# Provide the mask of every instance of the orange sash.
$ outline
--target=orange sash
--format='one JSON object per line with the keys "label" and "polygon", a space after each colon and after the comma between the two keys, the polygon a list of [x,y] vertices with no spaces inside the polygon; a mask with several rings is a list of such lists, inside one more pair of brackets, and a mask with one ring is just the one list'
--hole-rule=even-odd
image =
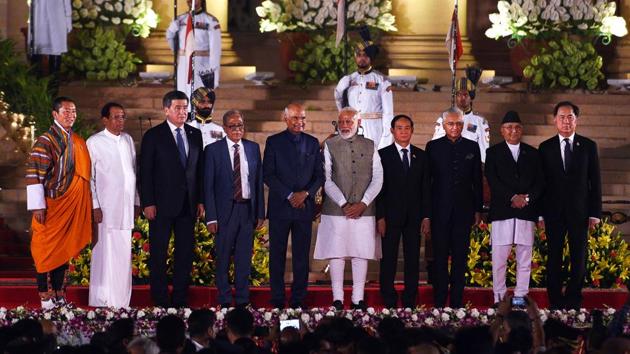
{"label": "orange sash", "polygon": [[32,232],[31,251],[37,272],[42,273],[53,270],[65,264],[74,257],[92,240],[92,204],[90,186],[91,167],[89,154],[84,140],[77,135],[73,133],[74,155],[75,164],[74,177],[67,191],[61,196],[54,199],[46,197],[47,206],[45,223],[41,224],[32,218]]}

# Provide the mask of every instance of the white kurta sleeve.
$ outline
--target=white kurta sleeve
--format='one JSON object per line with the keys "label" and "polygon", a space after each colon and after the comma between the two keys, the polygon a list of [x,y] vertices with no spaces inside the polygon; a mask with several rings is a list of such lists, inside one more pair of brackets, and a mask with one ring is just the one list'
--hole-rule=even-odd
{"label": "white kurta sleeve", "polygon": [[435,140],[440,138],[446,135],[445,131],[443,128],[443,122],[442,117],[438,117],[436,121],[433,135],[431,139],[431,140]]}
{"label": "white kurta sleeve", "polygon": [[488,122],[485,118],[479,117],[478,140],[480,151],[480,155],[482,163],[485,163],[486,155],[486,150],[490,144],[490,130]]}
{"label": "white kurta sleeve", "polygon": [[324,158],[325,162],[324,165],[325,179],[324,190],[327,196],[329,197],[340,207],[347,203],[346,199],[339,187],[332,181],[332,158],[328,149],[327,144],[324,144]]}
{"label": "white kurta sleeve", "polygon": [[[130,146],[131,156],[131,160],[132,162],[134,175],[136,176],[136,181],[137,179],[136,154],[135,147],[133,140],[133,139],[129,134],[129,138],[128,142]],[[136,182],[134,201],[134,206],[141,206],[140,201],[139,192],[137,187],[137,183]]]}
{"label": "white kurta sleeve", "polygon": [[89,139],[86,143],[89,152],[91,163],[91,173],[90,184],[92,197],[92,201],[93,209],[97,209],[101,207],[100,205],[97,184],[97,166],[99,161],[97,148],[94,145],[94,140]]}
{"label": "white kurta sleeve", "polygon": [[45,195],[44,190],[44,186],[41,184],[32,184],[27,186],[27,210],[35,210],[46,209]]}
{"label": "white kurta sleeve", "polygon": [[166,31],[166,38],[169,46],[172,51],[174,51],[176,47],[176,41],[180,40],[179,39],[178,36],[179,32],[178,19],[174,19],[169,26]]}
{"label": "white kurta sleeve", "polygon": [[342,78],[338,83],[334,91],[334,97],[336,105],[338,110],[340,110],[345,107],[343,107],[343,92],[348,88],[350,80],[350,76],[348,75]]}
{"label": "white kurta sleeve", "polygon": [[64,0],[64,9],[66,24],[67,33],[70,33],[72,29],[72,13],[71,0]]}
{"label": "white kurta sleeve", "polygon": [[370,205],[378,195],[381,190],[383,183],[383,170],[379,154],[377,149],[374,149],[372,165],[372,177],[371,181],[366,190],[361,201],[366,205]]}
{"label": "white kurta sleeve", "polygon": [[382,109],[382,131],[381,140],[378,146],[380,148],[388,146],[393,142],[393,139],[390,128],[391,128],[391,122],[393,118],[394,114],[393,99],[393,93],[390,81],[385,80],[382,85],[379,85],[379,89],[380,93]]}

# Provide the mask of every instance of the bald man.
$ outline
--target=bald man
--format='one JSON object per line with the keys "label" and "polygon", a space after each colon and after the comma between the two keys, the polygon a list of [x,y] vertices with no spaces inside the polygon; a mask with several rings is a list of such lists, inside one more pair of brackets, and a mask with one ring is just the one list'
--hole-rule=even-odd
{"label": "bald man", "polygon": [[285,284],[284,279],[287,247],[289,234],[291,232],[293,281],[291,291],[290,307],[295,308],[302,307],[307,290],[312,223],[315,211],[315,194],[324,183],[323,166],[317,138],[305,133],[306,113],[303,104],[291,103],[284,110],[283,119],[287,127],[284,131],[269,137],[266,142],[263,164],[263,180],[269,188],[268,209],[270,244],[270,263],[271,303],[275,308],[285,308]]}

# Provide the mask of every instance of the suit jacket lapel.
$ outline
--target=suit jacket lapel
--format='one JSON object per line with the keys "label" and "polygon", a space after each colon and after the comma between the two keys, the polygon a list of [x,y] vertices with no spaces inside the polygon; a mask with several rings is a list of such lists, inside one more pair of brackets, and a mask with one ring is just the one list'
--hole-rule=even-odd
{"label": "suit jacket lapel", "polygon": [[[166,144],[172,146],[168,150],[172,152],[172,158],[179,162],[180,161],[179,152],[175,138],[172,131],[171,130],[169,125],[165,120],[162,124],[162,132],[164,135],[164,139],[166,142]],[[181,163],[178,163],[179,166],[181,166]]]}
{"label": "suit jacket lapel", "polygon": [[553,152],[554,158],[556,161],[557,167],[558,165],[561,172],[566,174],[566,172],[564,168],[564,163],[562,157],[560,141],[559,141],[557,134],[554,138],[553,143]]}
{"label": "suit jacket lapel", "polygon": [[223,157],[223,163],[225,172],[226,171],[232,171],[232,172],[227,174],[231,176],[232,174],[233,170],[232,163],[230,156],[230,152],[231,146],[229,146],[230,142],[225,136],[222,140],[222,149],[223,150],[220,155]]}
{"label": "suit jacket lapel", "polygon": [[187,159],[187,168],[189,167],[192,162],[197,160],[197,155],[199,152],[199,148],[195,143],[195,142],[192,138],[192,136],[193,132],[191,127],[186,124],[184,124],[185,127],[186,137],[188,144],[189,149]]}

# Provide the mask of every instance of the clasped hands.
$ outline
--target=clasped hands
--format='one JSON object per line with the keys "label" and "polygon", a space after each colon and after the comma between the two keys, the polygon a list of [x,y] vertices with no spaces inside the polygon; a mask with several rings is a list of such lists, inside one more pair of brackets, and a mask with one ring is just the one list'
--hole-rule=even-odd
{"label": "clasped hands", "polygon": [[528,194],[517,194],[512,197],[511,202],[511,206],[512,208],[521,209],[529,205],[529,198]]}
{"label": "clasped hands", "polygon": [[299,192],[293,192],[289,198],[288,197],[290,205],[294,208],[301,209],[305,208],[305,201],[308,196],[308,192],[306,191],[301,191]]}
{"label": "clasped hands", "polygon": [[345,217],[349,219],[356,219],[360,218],[365,210],[366,210],[367,206],[366,204],[362,202],[357,202],[359,203],[347,203],[341,207]]}

